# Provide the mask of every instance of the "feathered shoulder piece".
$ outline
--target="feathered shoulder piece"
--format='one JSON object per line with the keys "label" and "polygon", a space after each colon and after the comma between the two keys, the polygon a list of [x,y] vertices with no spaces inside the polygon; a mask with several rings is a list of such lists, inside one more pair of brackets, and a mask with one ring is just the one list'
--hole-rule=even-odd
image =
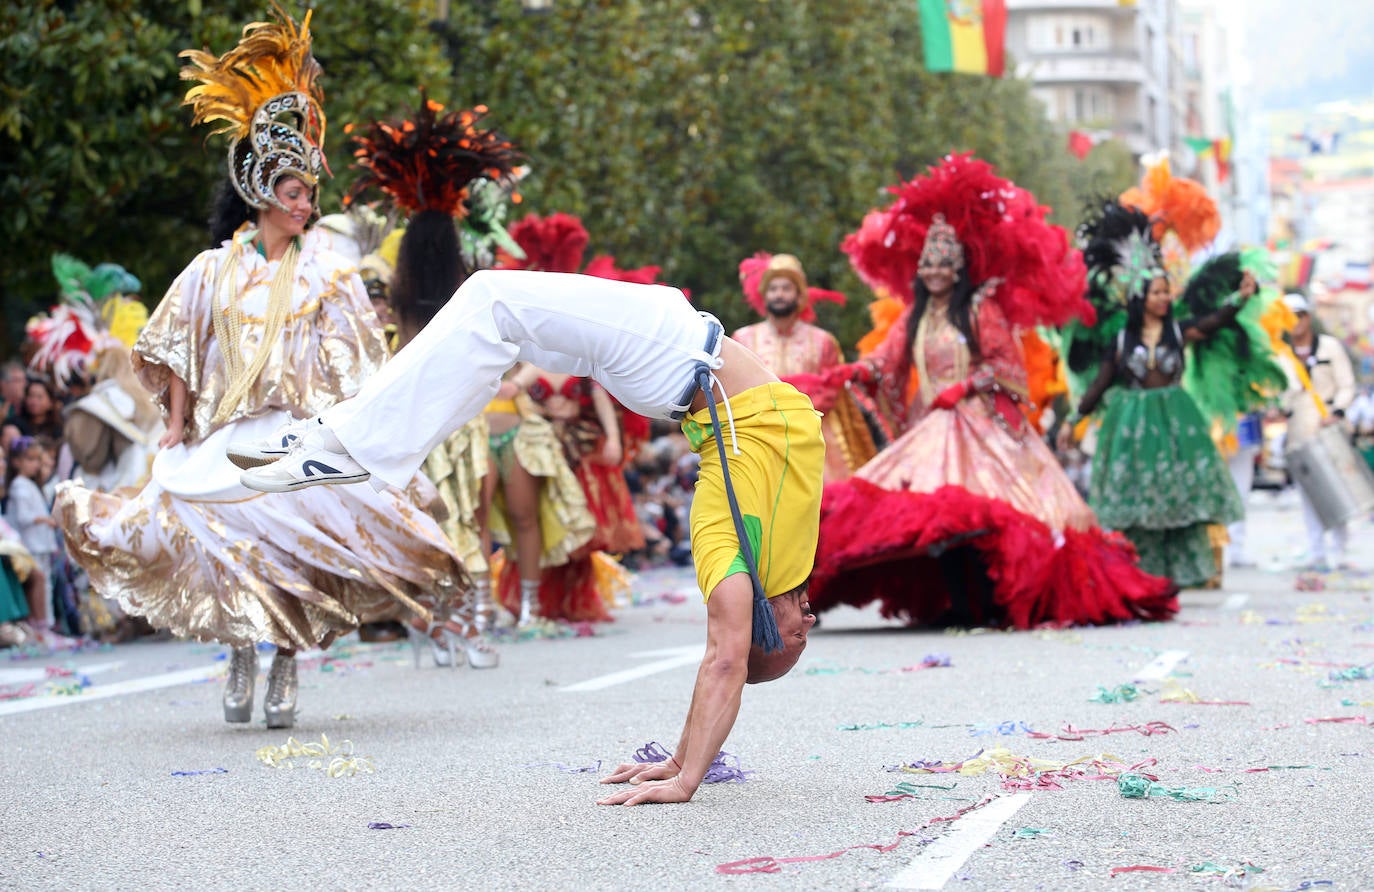
{"label": "feathered shoulder piece", "polygon": [[[1265,407],[1286,387],[1286,376],[1275,357],[1274,348],[1262,322],[1267,306],[1279,298],[1277,291],[1266,287],[1248,301],[1234,318],[1205,339],[1192,344],[1190,362],[1186,364],[1183,385],[1204,412],[1227,432],[1235,428],[1238,415]],[[1183,290],[1184,313],[1196,320],[1215,314],[1236,299],[1243,275],[1248,272],[1261,282],[1274,279],[1277,269],[1262,248],[1216,255],[1197,268]]]}
{"label": "feathered shoulder piece", "polygon": [[349,192],[349,203],[374,186],[389,195],[407,212],[439,211],[452,216],[465,216],[472,183],[482,180],[502,181],[512,176],[522,157],[511,141],[484,123],[489,109],[480,105],[470,109],[446,111],[443,105],[427,98],[421,89],[419,105],[408,120],[373,122],[357,133],[351,125],[345,130],[352,135],[356,164],[363,172]]}
{"label": "feathered shoulder piece", "polygon": [[966,153],[948,156],[926,173],[889,189],[897,198],[889,207],[868,213],[858,230],[845,238],[842,246],[859,276],[873,288],[883,287],[909,304],[914,298],[914,281],[927,236],[936,217],[941,215],[960,243],[967,274],[975,284],[998,278],[1003,282],[994,295],[1011,324],[1024,326],[1037,324],[1060,325],[1072,318],[1092,319],[1092,311],[1083,299],[1084,265],[1066,230],[1046,222],[1049,209],[1038,204],[1032,193],[999,176],[991,165]]}
{"label": "feathered shoulder piece", "polygon": [[229,136],[229,173],[234,186],[250,207],[280,206],[272,190],[277,179],[289,174],[314,187],[323,161],[325,122],[320,85],[321,67],[311,54],[310,11],[299,26],[274,2],[274,22],[254,22],[246,26],[238,46],[218,57],[203,50],[185,50],[179,55],[190,63],[179,72],[182,79],[197,82],[186,94],[185,103],[193,109],[193,124],[215,124],[212,134]]}
{"label": "feathered shoulder piece", "polygon": [[782,260],[796,261],[788,255],[773,255],[767,252],[760,251],[739,263],[739,277],[743,294],[747,303],[760,315],[766,315],[765,291],[770,278],[783,274],[797,283],[804,296],[798,318],[809,323],[815,320],[814,302],[827,301],[844,306],[847,297],[841,292],[810,286],[799,264],[778,263]]}
{"label": "feathered shoulder piece", "polygon": [[1211,243],[1219,231],[1221,222],[1219,208],[1200,183],[1190,179],[1172,177],[1168,160],[1164,159],[1147,169],[1139,186],[1130,188],[1120,196],[1121,204],[1139,209],[1151,219],[1155,241],[1162,242],[1167,232],[1174,232],[1187,252],[1194,252]]}

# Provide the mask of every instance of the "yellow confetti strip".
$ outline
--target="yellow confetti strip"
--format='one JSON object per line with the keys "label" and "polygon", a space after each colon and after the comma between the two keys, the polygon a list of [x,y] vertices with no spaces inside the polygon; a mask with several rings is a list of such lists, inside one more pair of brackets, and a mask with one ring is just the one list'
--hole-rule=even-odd
{"label": "yellow confetti strip", "polygon": [[1166,679],[1164,683],[1164,689],[1161,693],[1160,703],[1176,702],[1183,703],[1197,703],[1202,699],[1191,690],[1184,688],[1177,682],[1171,679]]}
{"label": "yellow confetti strip", "polygon": [[255,755],[258,760],[269,767],[281,769],[293,769],[300,767],[323,771],[329,777],[353,776],[359,773],[374,773],[375,767],[370,757],[354,755],[352,742],[347,739],[336,745],[331,743],[323,733],[320,742],[303,743],[292,737],[282,746],[267,745],[258,749]]}

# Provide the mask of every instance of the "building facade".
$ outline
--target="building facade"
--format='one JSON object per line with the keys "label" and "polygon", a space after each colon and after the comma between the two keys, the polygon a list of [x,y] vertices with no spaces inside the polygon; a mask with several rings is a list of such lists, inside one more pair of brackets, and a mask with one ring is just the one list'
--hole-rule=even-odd
{"label": "building facade", "polygon": [[1177,41],[1170,37],[1177,20],[1175,0],[1140,0],[1131,6],[1116,0],[1008,0],[1007,51],[1016,63],[1018,76],[1032,80],[1034,94],[1045,104],[1049,118],[1101,138],[1117,138],[1139,156],[1175,147],[1176,121],[1182,112],[1170,95],[1171,68],[1176,64]]}

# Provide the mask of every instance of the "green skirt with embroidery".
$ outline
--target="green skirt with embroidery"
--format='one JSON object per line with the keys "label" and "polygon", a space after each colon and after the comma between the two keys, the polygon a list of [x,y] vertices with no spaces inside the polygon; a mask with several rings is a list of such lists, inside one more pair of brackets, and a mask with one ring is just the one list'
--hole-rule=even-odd
{"label": "green skirt with embroidery", "polygon": [[1103,527],[1121,532],[1137,547],[1144,571],[1170,578],[1181,587],[1203,584],[1217,572],[1206,527],[1233,523],[1243,517],[1243,504],[1226,464],[1209,435],[1209,426],[1192,398],[1176,386],[1148,390],[1119,388],[1109,394],[1094,458],[1089,501]]}
{"label": "green skirt with embroidery", "polygon": [[6,623],[27,618],[29,614],[28,603],[21,583],[8,557],[0,557],[0,623]]}

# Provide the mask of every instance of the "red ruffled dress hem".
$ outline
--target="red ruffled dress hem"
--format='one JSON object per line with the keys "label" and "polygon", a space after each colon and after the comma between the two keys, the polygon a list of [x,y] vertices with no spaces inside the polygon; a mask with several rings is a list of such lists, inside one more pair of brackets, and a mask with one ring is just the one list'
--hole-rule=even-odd
{"label": "red ruffled dress hem", "polygon": [[988,577],[1001,624],[1019,629],[1170,619],[1178,610],[1177,588],[1171,581],[1141,571],[1135,550],[1123,536],[1098,529],[1054,531],[1043,522],[999,500],[977,496],[958,486],[945,486],[931,493],[886,490],[858,478],[826,486],[822,506],[820,536],[810,589],[810,605],[819,612],[846,603],[859,608],[878,600],[883,617],[901,619],[912,625],[938,624],[954,606],[937,558],[951,548],[966,546],[976,554]]}

